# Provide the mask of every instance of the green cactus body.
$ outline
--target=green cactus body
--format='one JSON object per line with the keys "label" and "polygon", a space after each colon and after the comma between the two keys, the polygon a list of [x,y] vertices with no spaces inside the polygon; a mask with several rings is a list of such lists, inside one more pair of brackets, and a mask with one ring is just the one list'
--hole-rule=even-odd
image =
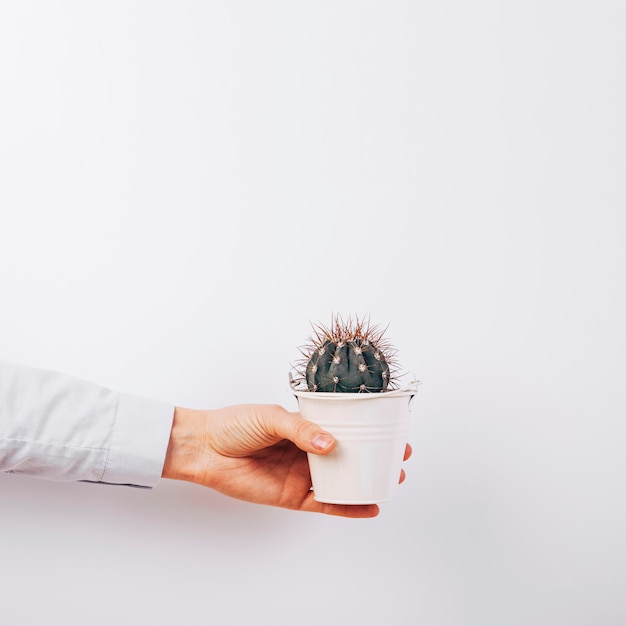
{"label": "green cactus body", "polygon": [[312,354],[306,368],[306,380],[309,391],[358,393],[363,392],[381,392],[386,390],[389,382],[389,367],[382,352],[365,340],[359,338],[344,343],[328,340]]}
{"label": "green cactus body", "polygon": [[310,338],[310,344],[300,349],[304,357],[295,369],[299,377],[295,380],[296,384],[305,382],[308,391],[317,392],[347,393],[377,393],[397,388],[394,377],[397,367],[395,361],[395,349],[383,336],[384,332],[362,320],[349,318],[345,321],[336,315],[328,327],[320,324],[314,325],[315,336]]}

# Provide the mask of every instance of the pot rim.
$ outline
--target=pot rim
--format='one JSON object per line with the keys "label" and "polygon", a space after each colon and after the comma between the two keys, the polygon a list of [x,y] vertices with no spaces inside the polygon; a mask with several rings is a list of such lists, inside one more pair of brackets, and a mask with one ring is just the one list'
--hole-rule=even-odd
{"label": "pot rim", "polygon": [[390,391],[366,393],[330,392],[315,392],[296,388],[293,380],[290,380],[291,391],[296,397],[301,398],[335,400],[340,400],[344,401],[353,400],[365,400],[379,398],[385,398],[409,396],[417,395],[418,387],[421,383],[417,380],[412,381],[406,388]]}

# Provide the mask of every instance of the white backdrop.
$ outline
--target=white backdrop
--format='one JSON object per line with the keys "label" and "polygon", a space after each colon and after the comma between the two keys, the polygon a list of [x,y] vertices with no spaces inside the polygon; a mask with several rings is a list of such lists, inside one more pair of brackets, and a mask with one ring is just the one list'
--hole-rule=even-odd
{"label": "white backdrop", "polygon": [[287,373],[314,321],[328,321],[332,312],[366,314],[386,325],[404,368],[424,381],[414,405],[407,481],[377,519],[354,521],[248,505],[188,484],[165,481],[151,491],[0,476],[0,613],[11,626],[135,624],[422,624],[430,626],[623,626],[626,622],[625,369],[625,285],[626,5],[618,1],[531,1],[233,2],[13,2],[0,7],[0,357],[62,371],[111,387],[184,406],[206,408],[243,402],[277,402],[297,408],[287,389]]}

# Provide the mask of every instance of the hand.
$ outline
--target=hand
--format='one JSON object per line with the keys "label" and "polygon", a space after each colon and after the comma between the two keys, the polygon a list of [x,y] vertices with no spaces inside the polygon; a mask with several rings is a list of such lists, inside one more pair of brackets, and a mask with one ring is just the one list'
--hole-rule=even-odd
{"label": "hand", "polygon": [[[336,443],[332,436],[296,413],[291,413],[277,405],[257,405],[247,404],[206,411],[180,408],[175,409],[174,420],[162,477],[184,480],[209,487],[229,496],[251,502],[304,511],[317,512],[355,518],[375,517],[379,511],[378,505],[342,505],[322,503],[314,501],[306,452],[325,454],[331,452]],[[404,459],[409,459],[412,449],[407,444]],[[403,469],[398,480],[403,481],[405,477]]]}

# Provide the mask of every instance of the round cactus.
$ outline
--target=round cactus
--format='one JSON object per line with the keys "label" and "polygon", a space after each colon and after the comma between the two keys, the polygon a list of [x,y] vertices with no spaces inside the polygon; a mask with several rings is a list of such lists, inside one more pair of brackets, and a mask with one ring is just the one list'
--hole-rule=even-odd
{"label": "round cactus", "polygon": [[383,337],[385,331],[370,325],[369,321],[350,318],[346,321],[335,315],[329,327],[319,324],[313,326],[315,333],[310,339],[310,343],[300,350],[304,356],[297,368],[300,381],[306,382],[307,390],[321,392],[370,393],[381,392],[397,388],[393,378],[395,371],[394,359],[396,351]]}

